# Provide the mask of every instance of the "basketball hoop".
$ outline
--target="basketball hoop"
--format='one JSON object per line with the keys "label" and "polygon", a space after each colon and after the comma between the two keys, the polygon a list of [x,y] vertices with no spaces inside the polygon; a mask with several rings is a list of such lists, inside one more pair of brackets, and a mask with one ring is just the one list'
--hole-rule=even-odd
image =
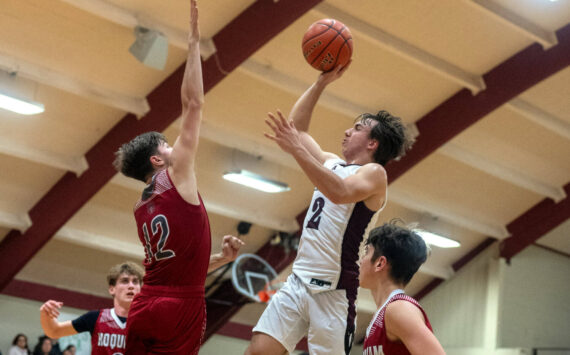
{"label": "basketball hoop", "polygon": [[232,282],[236,290],[241,294],[257,302],[268,302],[282,285],[282,282],[276,282],[277,274],[273,268],[263,259],[257,255],[253,254],[241,254],[234,262],[232,269]]}

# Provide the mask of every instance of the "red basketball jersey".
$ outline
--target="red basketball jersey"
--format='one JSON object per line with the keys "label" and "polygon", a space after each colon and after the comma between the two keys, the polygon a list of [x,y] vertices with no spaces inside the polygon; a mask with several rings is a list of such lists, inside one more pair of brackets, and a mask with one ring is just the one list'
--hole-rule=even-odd
{"label": "red basketball jersey", "polygon": [[91,355],[121,355],[124,353],[126,345],[126,324],[121,321],[115,313],[113,309],[101,309],[95,327],[91,335],[92,348]]}
{"label": "red basketball jersey", "polygon": [[363,351],[363,355],[410,355],[410,353],[402,342],[394,342],[388,339],[386,332],[384,318],[386,307],[391,303],[397,300],[403,300],[412,303],[420,309],[424,317],[427,327],[432,330],[431,325],[423,309],[415,299],[402,293],[400,293],[393,296],[371,321],[364,343]]}
{"label": "red basketball jersey", "polygon": [[144,190],[141,198],[135,206],[134,212],[138,230],[139,238],[145,248],[146,257],[144,263],[145,268],[144,285],[155,286],[191,286],[195,285],[204,286],[208,267],[211,249],[211,238],[209,220],[201,198],[199,205],[194,205],[187,202],[181,197],[169,176],[167,168],[154,175],[151,184]]}

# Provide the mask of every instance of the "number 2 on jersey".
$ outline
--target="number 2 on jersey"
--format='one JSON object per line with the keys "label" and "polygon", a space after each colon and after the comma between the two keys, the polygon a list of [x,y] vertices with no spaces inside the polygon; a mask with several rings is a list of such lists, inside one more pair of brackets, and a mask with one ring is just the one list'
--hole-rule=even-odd
{"label": "number 2 on jersey", "polygon": [[321,219],[320,213],[321,214],[325,204],[325,200],[321,197],[317,197],[319,198],[316,198],[313,204],[311,209],[313,213],[313,214],[307,223],[306,228],[316,229],[318,230]]}
{"label": "number 2 on jersey", "polygon": [[147,226],[145,221],[142,227],[143,232],[145,241],[145,246],[147,257],[147,262],[152,262],[153,256],[157,261],[170,258],[175,256],[174,251],[170,250],[163,250],[169,236],[169,228],[167,218],[161,214],[154,217],[150,223],[153,236],[159,232],[159,225],[160,227],[160,236],[159,240],[157,244],[157,250],[155,254],[153,254],[152,249],[150,242],[150,238]]}

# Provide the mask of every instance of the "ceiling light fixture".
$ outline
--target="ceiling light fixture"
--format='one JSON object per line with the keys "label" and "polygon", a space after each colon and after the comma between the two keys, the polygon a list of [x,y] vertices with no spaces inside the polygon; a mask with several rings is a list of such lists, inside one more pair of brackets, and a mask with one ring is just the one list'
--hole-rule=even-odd
{"label": "ceiling light fixture", "polygon": [[422,237],[427,244],[435,246],[442,248],[455,248],[460,246],[460,243],[456,241],[439,235],[434,233],[423,230],[415,230],[416,233]]}
{"label": "ceiling light fixture", "polygon": [[41,113],[45,111],[44,105],[40,103],[27,100],[20,99],[15,97],[0,93],[0,108],[8,110],[19,114],[26,115],[32,115]]}
{"label": "ceiling light fixture", "polygon": [[280,192],[289,191],[290,189],[287,184],[278,181],[272,180],[246,170],[238,170],[234,171],[228,172],[223,175],[223,179],[255,189],[265,192],[272,193],[276,193]]}

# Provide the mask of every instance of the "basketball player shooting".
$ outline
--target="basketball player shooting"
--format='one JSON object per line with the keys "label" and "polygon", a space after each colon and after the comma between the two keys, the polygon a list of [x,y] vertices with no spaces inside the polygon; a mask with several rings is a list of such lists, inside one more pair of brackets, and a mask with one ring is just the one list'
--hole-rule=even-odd
{"label": "basketball player shooting", "polygon": [[181,90],[182,109],[180,134],[172,147],[168,145],[164,136],[156,131],[140,135],[122,146],[116,154],[115,167],[125,175],[148,183],[136,205],[134,213],[140,240],[144,247],[146,256],[144,264],[146,270],[143,287],[131,305],[127,327],[127,344],[125,354],[197,354],[204,334],[206,318],[204,288],[207,272],[235,259],[242,242],[234,236],[224,236],[222,244],[222,253],[211,255],[211,238],[209,220],[203,203],[198,191],[195,170],[195,161],[204,100],[199,42],[198,11],[196,0],[191,0],[191,26],[188,55]]}
{"label": "basketball player shooting", "polygon": [[293,265],[293,272],[281,290],[274,296],[253,330],[254,334],[246,354],[281,354],[292,351],[302,337],[308,335],[310,354],[348,354],[351,348],[355,329],[355,302],[357,295],[359,268],[357,263],[359,248],[366,230],[375,220],[375,216],[386,203],[387,176],[383,166],[391,160],[401,155],[411,145],[401,120],[382,110],[376,114],[364,113],[356,119],[354,125],[345,131],[342,141],[343,160],[331,152],[324,152],[308,132],[313,110],[324,89],[332,82],[340,78],[350,66],[350,61],[346,67],[338,66],[334,70],[320,74],[316,82],[297,100],[288,119],[279,111],[275,114],[269,113],[266,122],[273,134],[264,133],[266,137],[277,143],[282,150],[292,155],[316,188],[304,222],[297,257]]}

